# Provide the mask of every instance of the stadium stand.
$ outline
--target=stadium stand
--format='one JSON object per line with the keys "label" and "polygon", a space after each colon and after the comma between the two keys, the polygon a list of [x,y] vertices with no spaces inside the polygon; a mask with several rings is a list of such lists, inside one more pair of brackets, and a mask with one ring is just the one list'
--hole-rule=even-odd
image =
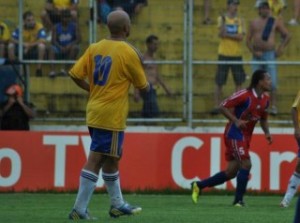
{"label": "stadium stand", "polygon": [[[183,26],[184,0],[175,0],[170,4],[157,0],[150,0],[147,7],[145,7],[133,22],[132,35],[129,40],[143,52],[145,51],[144,39],[149,34],[156,34],[160,36],[160,42],[161,46],[156,57],[161,60],[183,60],[183,47],[184,31]],[[30,97],[36,106],[40,117],[84,117],[86,99],[87,95],[81,91],[66,77],[57,77],[51,80],[46,76],[39,78],[31,74],[30,83]],[[224,11],[226,5],[224,0],[215,0],[212,5],[211,16],[213,24],[207,25],[202,24],[203,1],[194,1],[193,32],[193,60],[198,61],[216,61],[218,41],[215,22],[218,15]],[[209,112],[213,106],[214,77],[216,66],[208,64],[194,64],[193,69],[193,114],[195,118],[210,119]],[[178,96],[171,100],[166,96],[162,89],[158,89],[159,104],[163,114],[167,117],[181,117],[183,104],[182,100],[183,82],[183,70],[181,65],[165,64],[159,66],[162,76]],[[279,94],[278,99],[279,115],[271,119],[286,119],[289,114],[290,106],[300,83],[299,72],[299,65],[279,65]],[[294,26],[287,26],[292,35],[292,41],[279,61],[299,61],[300,57],[298,42],[300,34],[300,27]],[[1,19],[5,18],[7,23],[12,27],[18,23],[18,17],[17,0],[10,1],[0,0]],[[80,1],[79,8],[79,23],[83,34],[89,33],[87,23],[89,16],[88,1]],[[242,1],[239,13],[245,18],[246,22],[257,16],[257,11],[254,7],[254,1]],[[24,4],[25,10],[30,9],[38,15],[45,1],[35,1],[25,0]],[[131,102],[130,117],[137,117],[141,110],[141,105],[134,102],[132,97]],[[232,93],[234,89],[231,74],[224,90],[224,97]],[[97,33],[97,39],[104,37],[108,34],[106,27],[101,23]],[[283,18],[287,21],[292,11],[292,6],[288,5],[287,9],[283,12]],[[88,35],[82,35],[81,51],[85,49],[88,44]],[[251,56],[244,43],[244,61],[250,60]],[[251,70],[249,65],[245,65],[246,71],[249,75]],[[46,74],[50,66],[45,64]],[[35,69],[31,66],[30,71]]]}

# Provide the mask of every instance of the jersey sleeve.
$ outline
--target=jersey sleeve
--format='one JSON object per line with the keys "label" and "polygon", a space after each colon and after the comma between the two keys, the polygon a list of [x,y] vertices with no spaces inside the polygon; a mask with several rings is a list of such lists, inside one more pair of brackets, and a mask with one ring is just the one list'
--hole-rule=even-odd
{"label": "jersey sleeve", "polygon": [[132,50],[128,52],[130,52],[130,58],[127,60],[126,61],[127,65],[126,63],[127,70],[129,74],[129,78],[131,81],[134,87],[140,89],[146,88],[148,82],[147,81],[140,53],[135,49]]}
{"label": "jersey sleeve", "polygon": [[300,90],[297,94],[297,95],[292,105],[293,108],[297,108],[297,110],[300,106]]}
{"label": "jersey sleeve", "polygon": [[237,106],[242,103],[242,102],[246,100],[247,92],[248,91],[240,91],[238,92],[237,92],[232,95],[228,98],[224,100],[221,104],[223,106],[227,108],[232,108]]}
{"label": "jersey sleeve", "polygon": [[69,72],[70,76],[75,78],[78,79],[83,79],[87,78],[88,74],[88,68],[90,63],[91,63],[89,55],[90,47],[85,51],[85,52],[79,59],[71,69]]}

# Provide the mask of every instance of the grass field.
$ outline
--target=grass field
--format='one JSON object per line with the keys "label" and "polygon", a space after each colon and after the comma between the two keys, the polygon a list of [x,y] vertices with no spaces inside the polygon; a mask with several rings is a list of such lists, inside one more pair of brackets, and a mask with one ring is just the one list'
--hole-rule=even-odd
{"label": "grass field", "polygon": [[[246,208],[239,208],[231,206],[233,195],[204,195],[200,197],[199,203],[195,205],[192,203],[189,195],[141,195],[125,194],[124,197],[129,203],[141,205],[143,209],[142,214],[135,216],[125,216],[117,219],[113,219],[108,216],[109,199],[106,194],[96,193],[93,197],[89,207],[90,212],[99,219],[94,222],[105,223],[196,223],[200,222],[207,223],[292,223],[295,209],[296,198],[294,198],[290,207],[285,209],[279,208],[279,203],[282,196],[245,196]],[[59,223],[70,222],[67,217],[77,194],[57,193],[0,193],[0,223]]]}

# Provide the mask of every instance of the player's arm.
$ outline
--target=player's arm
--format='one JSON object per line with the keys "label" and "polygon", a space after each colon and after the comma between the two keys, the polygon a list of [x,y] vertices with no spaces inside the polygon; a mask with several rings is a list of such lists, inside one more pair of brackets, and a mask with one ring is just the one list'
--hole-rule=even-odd
{"label": "player's arm", "polygon": [[146,85],[144,88],[141,88],[139,89],[140,93],[145,93],[149,92],[150,88],[150,85],[148,81]]}
{"label": "player's arm", "polygon": [[230,109],[226,107],[222,104],[219,107],[219,111],[230,121],[235,124],[237,128],[245,128],[248,121],[242,120],[237,118]]}
{"label": "player's arm", "polygon": [[279,57],[281,55],[282,55],[284,49],[290,41],[291,37],[291,35],[284,25],[283,21],[280,19],[279,19],[275,22],[277,22],[277,29],[281,36],[281,41],[277,48],[276,52],[276,56]]}
{"label": "player's arm", "polygon": [[273,143],[272,142],[272,138],[269,131],[269,127],[267,119],[262,118],[260,121],[260,124],[262,129],[269,144]]}
{"label": "player's arm", "polygon": [[72,79],[76,84],[78,86],[82,89],[88,92],[90,92],[90,88],[89,83],[85,80],[80,79],[76,78],[75,78],[71,76]]}
{"label": "player's arm", "polygon": [[253,25],[251,21],[249,24],[249,26],[246,37],[246,43],[247,47],[252,54],[254,53],[254,51],[252,41],[254,31],[253,29]]}

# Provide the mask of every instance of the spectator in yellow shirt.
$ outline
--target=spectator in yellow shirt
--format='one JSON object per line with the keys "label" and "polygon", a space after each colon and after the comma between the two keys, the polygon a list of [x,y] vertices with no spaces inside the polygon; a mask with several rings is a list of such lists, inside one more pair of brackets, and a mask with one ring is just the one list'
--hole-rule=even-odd
{"label": "spectator in yellow shirt", "polygon": [[66,9],[70,10],[71,14],[72,20],[76,22],[77,21],[78,11],[78,6],[79,0],[46,0],[45,8],[42,12],[41,16],[42,22],[47,32],[50,32],[55,24],[61,22],[61,12]]}
{"label": "spectator in yellow shirt", "polygon": [[[22,35],[23,43],[23,55],[24,59],[33,59],[44,60],[46,51],[46,34],[42,24],[35,21],[35,17],[31,11],[26,11],[23,15],[23,22],[24,20],[23,31],[21,35],[18,27],[12,34],[12,38],[9,44],[8,49],[8,56],[10,61],[16,61],[16,56],[18,52],[18,46],[19,36]],[[42,70],[41,68],[42,66],[39,62],[37,65],[36,76],[42,76]]]}
{"label": "spectator in yellow shirt", "polygon": [[3,22],[0,21],[0,58],[5,58],[6,53],[6,49],[11,36],[10,33],[8,26]]}

